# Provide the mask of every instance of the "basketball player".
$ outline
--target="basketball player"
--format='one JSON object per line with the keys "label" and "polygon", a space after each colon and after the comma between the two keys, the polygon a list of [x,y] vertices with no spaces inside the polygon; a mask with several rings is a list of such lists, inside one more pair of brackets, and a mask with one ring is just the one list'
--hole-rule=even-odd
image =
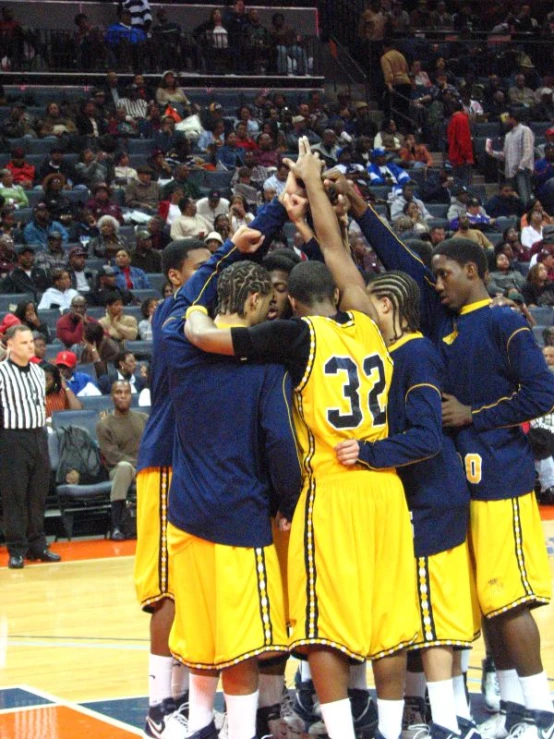
{"label": "basketball player", "polygon": [[478,600],[483,614],[488,620],[490,642],[498,672],[501,697],[501,711],[478,728],[486,739],[502,739],[511,733],[548,739],[554,734],[554,711],[540,653],[540,637],[530,609],[550,602],[550,573],[540,518],[533,490],[534,468],[530,447],[518,424],[550,412],[554,402],[554,381],[524,320],[508,308],[492,308],[484,281],[487,267],[484,251],[464,239],[447,240],[435,249],[432,274],[355,193],[349,195],[352,211],[366,237],[387,269],[403,269],[417,281],[422,292],[422,326],[440,349],[447,367],[446,391],[443,395],[443,423],[455,431],[455,443],[463,459],[471,494],[470,517],[470,543],[473,551]]}

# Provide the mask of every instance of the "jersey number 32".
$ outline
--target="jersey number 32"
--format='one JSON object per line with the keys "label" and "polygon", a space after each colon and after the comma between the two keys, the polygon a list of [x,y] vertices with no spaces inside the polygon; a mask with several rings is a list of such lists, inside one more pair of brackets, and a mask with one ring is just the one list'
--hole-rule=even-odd
{"label": "jersey number 32", "polygon": [[[362,423],[364,415],[362,404],[366,399],[360,397],[360,372],[358,367],[350,356],[340,356],[329,359],[324,366],[325,374],[331,376],[341,375],[344,380],[342,391],[345,398],[350,402],[350,412],[343,413],[338,409],[327,409],[327,418],[330,424],[336,429],[357,428]],[[365,378],[373,383],[368,393],[367,404],[364,409],[368,409],[372,419],[373,426],[385,425],[386,421],[386,408],[380,403],[380,396],[386,388],[385,372],[382,359],[377,353],[365,358],[362,365]]]}

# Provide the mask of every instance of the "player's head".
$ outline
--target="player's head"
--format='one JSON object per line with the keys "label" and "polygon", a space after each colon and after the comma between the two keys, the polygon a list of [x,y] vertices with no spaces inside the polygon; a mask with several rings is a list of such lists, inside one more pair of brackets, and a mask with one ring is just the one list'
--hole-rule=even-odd
{"label": "player's head", "polygon": [[162,253],[162,270],[175,289],[185,284],[195,271],[210,259],[211,253],[204,242],[197,239],[181,239],[172,242],[166,246]]}
{"label": "player's head", "polygon": [[292,309],[288,297],[288,287],[290,271],[300,262],[300,258],[290,249],[282,248],[273,251],[265,257],[262,263],[264,267],[269,273],[274,292],[267,317],[268,320],[287,319],[292,315]]}
{"label": "player's head", "polygon": [[294,313],[299,316],[316,315],[327,315],[336,312],[336,307],[338,303],[338,291],[329,269],[321,262],[312,261],[310,262],[302,262],[294,267],[289,278],[289,297]]}
{"label": "player's head", "polygon": [[488,267],[487,258],[482,247],[466,238],[452,238],[445,240],[433,250],[432,267],[436,280],[436,289],[440,296],[442,304],[453,311],[458,311],[464,306],[487,296],[484,282]]}
{"label": "player's head", "polygon": [[251,261],[245,260],[234,264],[222,271],[218,279],[217,293],[218,299],[218,315],[235,315],[246,321],[247,325],[256,325],[266,319],[269,308],[273,295],[273,288],[269,274],[266,269]]}
{"label": "player's head", "polygon": [[405,273],[398,271],[390,271],[378,276],[371,280],[367,287],[369,297],[376,310],[380,327],[384,335],[391,340],[398,340],[404,332],[417,332],[420,327],[420,290],[414,279]]}

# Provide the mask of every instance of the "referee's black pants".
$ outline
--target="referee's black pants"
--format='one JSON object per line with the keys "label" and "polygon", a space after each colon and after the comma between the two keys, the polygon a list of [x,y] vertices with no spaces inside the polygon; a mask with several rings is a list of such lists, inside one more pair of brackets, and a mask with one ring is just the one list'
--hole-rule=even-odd
{"label": "referee's black pants", "polygon": [[46,430],[42,428],[30,430],[20,430],[0,429],[0,488],[3,510],[3,529],[9,554],[25,556],[27,552],[37,554],[46,549],[46,540],[44,530],[44,519],[46,500],[49,487],[50,468]]}

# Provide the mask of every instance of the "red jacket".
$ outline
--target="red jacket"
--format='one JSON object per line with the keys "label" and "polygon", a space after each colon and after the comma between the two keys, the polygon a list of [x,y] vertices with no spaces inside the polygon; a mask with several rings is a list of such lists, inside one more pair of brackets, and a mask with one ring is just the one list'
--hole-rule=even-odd
{"label": "red jacket", "polygon": [[34,183],[35,177],[35,166],[34,166],[25,162],[22,167],[18,167],[11,162],[7,162],[6,168],[10,170],[13,176],[15,184],[20,185],[25,181]]}
{"label": "red jacket", "polygon": [[463,111],[457,111],[453,115],[448,125],[447,131],[448,149],[448,156],[450,163],[454,166],[461,166],[467,164],[474,164],[473,149],[468,115]]}
{"label": "red jacket", "polygon": [[[64,344],[68,348],[75,344],[79,344],[83,341],[84,324],[82,320],[76,319],[72,313],[67,313],[59,318],[56,324],[56,335]],[[98,323],[98,321],[90,316],[86,317],[88,323]]]}

